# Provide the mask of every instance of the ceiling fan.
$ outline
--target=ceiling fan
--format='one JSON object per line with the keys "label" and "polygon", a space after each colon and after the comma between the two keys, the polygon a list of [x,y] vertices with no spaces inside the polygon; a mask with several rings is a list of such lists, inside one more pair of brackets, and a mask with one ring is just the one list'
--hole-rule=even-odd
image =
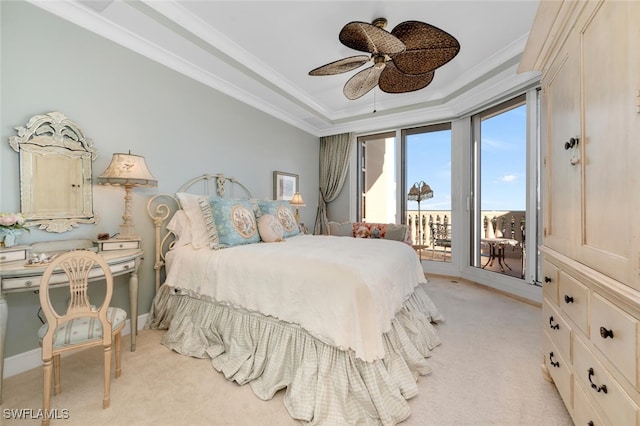
{"label": "ceiling fan", "polygon": [[386,18],[377,18],[371,24],[357,21],[347,23],[339,33],[339,39],[345,46],[371,54],[347,57],[316,68],[308,73],[313,76],[322,76],[338,74],[353,70],[371,61],[372,66],[353,75],[344,86],[343,92],[348,99],[353,100],[362,96],[378,85],[381,90],[388,93],[404,93],[422,89],[431,83],[435,74],[435,70],[453,59],[460,51],[460,44],[453,36],[434,26],[418,21],[406,21],[399,24],[390,32],[383,30],[387,23]]}

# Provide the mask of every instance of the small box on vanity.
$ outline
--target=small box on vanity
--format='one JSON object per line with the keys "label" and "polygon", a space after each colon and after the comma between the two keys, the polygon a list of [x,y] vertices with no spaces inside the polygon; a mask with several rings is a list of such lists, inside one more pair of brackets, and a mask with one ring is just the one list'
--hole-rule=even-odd
{"label": "small box on vanity", "polygon": [[27,253],[30,247],[26,245],[17,245],[19,246],[5,247],[0,248],[0,263],[12,262],[14,261],[27,260]]}
{"label": "small box on vanity", "polygon": [[99,251],[127,250],[140,249],[141,247],[141,239],[122,239],[112,238],[114,239],[98,240],[96,242]]}

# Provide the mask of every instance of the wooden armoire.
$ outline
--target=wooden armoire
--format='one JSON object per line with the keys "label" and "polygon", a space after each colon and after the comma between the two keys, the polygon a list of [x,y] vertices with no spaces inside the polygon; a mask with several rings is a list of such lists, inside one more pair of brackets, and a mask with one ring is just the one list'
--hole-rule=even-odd
{"label": "wooden armoire", "polygon": [[576,425],[640,426],[640,1],[589,0],[553,1],[541,0],[518,71],[538,71],[542,73],[540,119],[543,223],[542,263],[543,275],[543,373],[554,382]]}

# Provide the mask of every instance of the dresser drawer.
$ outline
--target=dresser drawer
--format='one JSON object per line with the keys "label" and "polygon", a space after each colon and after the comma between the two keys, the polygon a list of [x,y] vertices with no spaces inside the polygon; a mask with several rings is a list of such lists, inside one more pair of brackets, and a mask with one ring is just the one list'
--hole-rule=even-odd
{"label": "dresser drawer", "polygon": [[131,260],[129,261],[110,265],[110,271],[111,271],[113,275],[117,275],[123,272],[127,272],[132,270],[135,268],[136,264],[135,260]]}
{"label": "dresser drawer", "polygon": [[560,271],[558,275],[559,277],[559,306],[584,333],[588,333],[587,321],[588,305],[588,288],[572,277],[564,272]]}
{"label": "dresser drawer", "polygon": [[544,260],[542,262],[543,280],[542,284],[543,288],[543,295],[551,300],[556,304],[558,304],[558,274],[559,272],[557,267],[548,261]]}
{"label": "dresser drawer", "polygon": [[581,383],[574,378],[574,385],[573,418],[575,425],[583,425],[602,426],[606,424],[597,413],[592,403],[587,396],[586,391]]}
{"label": "dresser drawer", "polygon": [[[2,279],[2,289],[4,290],[32,288],[40,286],[41,278],[44,272],[44,268],[36,275]],[[135,260],[130,260],[130,261],[114,264],[109,266],[113,275],[132,270],[135,268]],[[67,282],[66,274],[62,273],[58,273],[52,274],[50,281],[51,285],[62,284],[66,284]],[[89,278],[99,278],[104,276],[102,269],[96,268],[89,273]]]}
{"label": "dresser drawer", "polygon": [[545,364],[567,408],[571,411],[572,403],[572,376],[570,367],[566,360],[548,336],[545,334],[543,338],[543,347]]}
{"label": "dresser drawer", "polygon": [[561,353],[566,359],[571,359],[571,354],[570,350],[571,328],[558,312],[550,301],[545,298],[543,302],[542,313],[543,311],[543,328],[550,337]]}
{"label": "dresser drawer", "polygon": [[620,385],[615,381],[609,373],[587,348],[587,347],[578,337],[574,337],[574,373],[576,377],[588,392],[591,398],[596,401],[611,424],[618,426],[638,426],[638,408],[628,395],[624,392]]}
{"label": "dresser drawer", "polygon": [[593,343],[627,379],[633,386],[637,387],[637,373],[638,321],[634,318],[594,292],[591,299],[590,339]]}

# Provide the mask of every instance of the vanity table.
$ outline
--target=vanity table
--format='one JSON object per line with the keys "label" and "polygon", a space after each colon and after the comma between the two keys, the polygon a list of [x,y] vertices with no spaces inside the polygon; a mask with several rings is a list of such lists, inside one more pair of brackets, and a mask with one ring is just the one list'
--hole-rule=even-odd
{"label": "vanity table", "polygon": [[[96,250],[105,259],[114,277],[118,276],[129,275],[128,281],[130,302],[129,316],[131,328],[131,351],[135,351],[136,347],[138,292],[138,270],[143,254],[139,240],[108,240],[97,243],[87,240],[69,241],[61,242],[37,243],[31,246],[21,246],[0,250],[0,404],[2,400],[2,382],[4,362],[4,351],[8,314],[8,308],[6,294],[12,292],[34,291],[39,289],[40,281],[47,265],[26,265],[30,250],[36,253],[62,251],[77,248]],[[52,275],[52,287],[60,287],[68,285],[66,274],[61,271]],[[97,267],[91,280],[101,280],[104,276]]]}

